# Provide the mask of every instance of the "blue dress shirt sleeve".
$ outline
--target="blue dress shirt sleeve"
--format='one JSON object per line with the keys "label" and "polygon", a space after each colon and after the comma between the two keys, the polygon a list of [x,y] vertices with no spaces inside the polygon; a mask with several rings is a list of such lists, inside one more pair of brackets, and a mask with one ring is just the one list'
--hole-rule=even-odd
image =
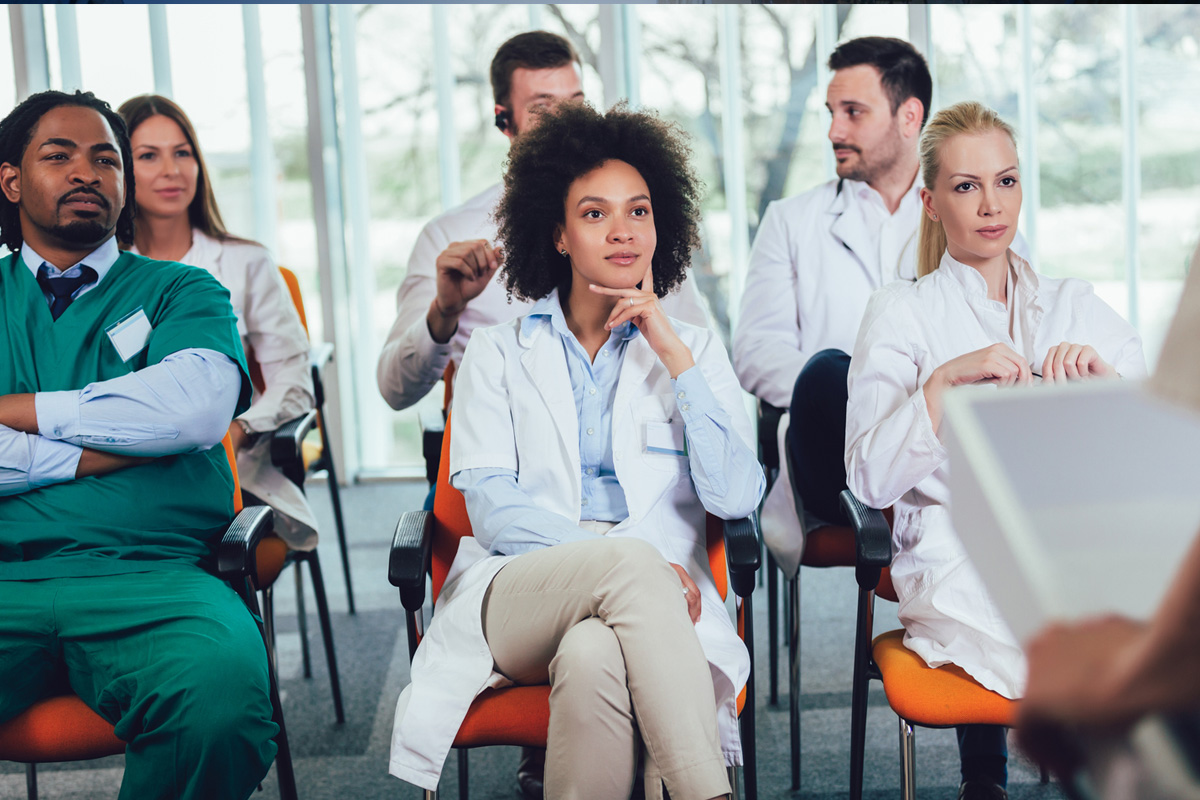
{"label": "blue dress shirt sleeve", "polygon": [[27,434],[0,424],[0,496],[19,494],[52,484],[74,480],[82,451],[80,447],[63,442],[59,442],[34,434]]}
{"label": "blue dress shirt sleeve", "polygon": [[748,515],[756,508],[765,488],[765,478],[756,456],[733,429],[730,416],[719,403],[699,367],[694,365],[673,380],[677,407],[684,421],[691,478],[703,505],[708,512],[725,519],[737,519]]}
{"label": "blue dress shirt sleeve", "polygon": [[451,484],[463,494],[475,539],[492,554],[519,555],[562,543],[598,538],[597,534],[585,530],[566,518],[537,506],[518,485],[516,471],[500,468],[474,468],[460,471],[452,477]]}
{"label": "blue dress shirt sleeve", "polygon": [[222,353],[200,347],[175,352],[157,363],[127,375],[87,385],[81,390],[36,393],[35,404],[40,435],[49,439],[98,450],[134,456],[155,457],[207,450],[221,442],[235,413],[243,379],[237,363]]}

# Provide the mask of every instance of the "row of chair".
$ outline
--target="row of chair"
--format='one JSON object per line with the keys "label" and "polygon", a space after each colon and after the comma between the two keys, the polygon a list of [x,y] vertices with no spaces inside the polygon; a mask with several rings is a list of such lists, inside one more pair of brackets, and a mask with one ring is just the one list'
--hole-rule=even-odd
{"label": "row of chair", "polygon": [[[972,724],[1012,726],[1016,716],[1016,703],[984,688],[954,664],[930,669],[921,658],[904,646],[902,628],[874,635],[873,624],[875,597],[898,602],[888,569],[892,559],[891,511],[868,508],[846,490],[839,499],[852,526],[827,525],[807,533],[797,574],[787,577],[768,554],[769,649],[770,697],[773,705],[778,699],[778,582],[781,576],[786,587],[783,619],[788,648],[791,789],[799,792],[801,759],[800,580],[804,568],[854,568],[858,594],[852,673],[850,800],[862,800],[868,693],[871,679],[881,681],[889,704],[899,719],[902,796],[907,800],[916,800],[915,726],[941,728]],[[780,462],[777,433],[783,410],[760,401],[758,445],[769,485],[779,476]],[[789,469],[792,495],[799,519],[804,520],[804,506],[796,482],[797,469]],[[794,465],[799,456],[785,446],[782,456]],[[1049,781],[1044,770],[1040,780]]]}

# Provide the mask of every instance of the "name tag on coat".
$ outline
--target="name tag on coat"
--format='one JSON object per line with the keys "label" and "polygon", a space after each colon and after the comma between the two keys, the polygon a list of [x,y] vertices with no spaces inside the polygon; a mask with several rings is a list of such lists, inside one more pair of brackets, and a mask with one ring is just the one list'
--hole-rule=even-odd
{"label": "name tag on coat", "polygon": [[678,456],[687,456],[687,449],[684,425],[659,422],[647,422],[646,452]]}
{"label": "name tag on coat", "polygon": [[153,329],[143,308],[139,307],[105,329],[105,331],[123,362],[127,362],[144,348]]}

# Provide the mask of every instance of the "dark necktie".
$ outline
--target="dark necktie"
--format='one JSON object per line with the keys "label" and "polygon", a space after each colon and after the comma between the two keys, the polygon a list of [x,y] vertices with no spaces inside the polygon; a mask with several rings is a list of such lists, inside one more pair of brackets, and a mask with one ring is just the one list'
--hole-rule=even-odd
{"label": "dark necktie", "polygon": [[80,275],[73,277],[51,277],[45,270],[39,269],[37,273],[37,281],[44,293],[50,293],[52,297],[50,308],[53,320],[57,320],[71,303],[73,294],[81,287],[97,280],[97,272],[89,266],[82,266]]}

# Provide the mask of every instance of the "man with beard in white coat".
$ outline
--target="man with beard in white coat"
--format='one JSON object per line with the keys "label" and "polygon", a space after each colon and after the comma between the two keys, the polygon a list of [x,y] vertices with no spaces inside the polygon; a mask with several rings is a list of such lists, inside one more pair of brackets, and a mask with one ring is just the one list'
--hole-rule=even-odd
{"label": "man with beard in white coat", "polygon": [[[805,533],[829,523],[848,524],[838,506],[838,493],[846,487],[843,460],[849,354],[872,291],[897,279],[915,279],[915,245],[920,212],[917,142],[930,110],[932,82],[924,57],[909,43],[895,38],[865,37],[841,43],[827,62],[834,74],[828,88],[826,105],[831,115],[829,138],[835,153],[837,178],[799,195],[772,202],[764,214],[753,245],[739,323],[733,342],[733,364],[743,387],[767,403],[790,411],[779,425],[779,453],[784,453],[784,436],[790,437],[791,452],[804,455],[793,465],[782,463],[780,474],[763,508],[763,531],[773,555],[788,576],[795,574],[801,558]],[[795,466],[806,519],[798,520],[788,474]]]}

